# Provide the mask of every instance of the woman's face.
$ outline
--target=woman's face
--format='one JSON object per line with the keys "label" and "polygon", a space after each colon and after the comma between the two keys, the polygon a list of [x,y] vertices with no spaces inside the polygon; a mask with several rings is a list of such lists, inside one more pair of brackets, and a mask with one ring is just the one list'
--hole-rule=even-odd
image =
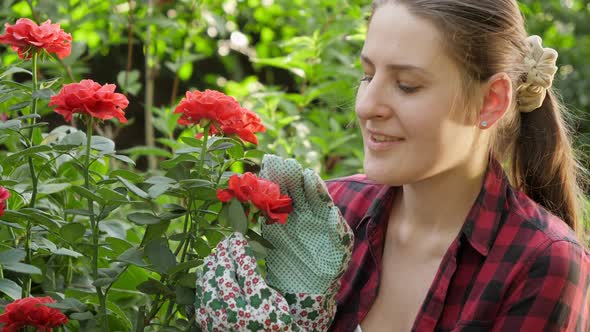
{"label": "woman's face", "polygon": [[479,144],[476,144],[479,133],[476,123],[468,121],[461,97],[461,72],[441,46],[444,40],[435,25],[410,13],[403,5],[393,3],[379,7],[372,17],[361,56],[361,60],[365,75],[357,92],[356,111],[363,135],[365,156],[364,167],[368,177],[378,182],[393,185],[401,185],[417,182],[447,171],[469,161]]}

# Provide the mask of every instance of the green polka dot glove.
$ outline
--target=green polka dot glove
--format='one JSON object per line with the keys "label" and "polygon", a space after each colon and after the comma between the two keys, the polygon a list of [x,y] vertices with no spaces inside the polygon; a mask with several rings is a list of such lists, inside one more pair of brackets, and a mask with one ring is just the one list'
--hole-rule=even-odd
{"label": "green polka dot glove", "polygon": [[236,232],[219,243],[215,251],[205,259],[202,272],[198,275],[196,287],[196,316],[198,324],[203,331],[218,332],[232,331],[237,332],[272,331],[301,331],[320,332],[327,331],[334,314],[335,306],[330,298],[325,296],[312,296],[308,294],[288,294],[284,296],[274,289],[270,287],[256,270],[256,260],[247,241],[241,233]]}
{"label": "green polka dot glove", "polygon": [[272,155],[265,155],[262,162],[260,177],[268,179],[280,185],[281,192],[290,196],[294,208],[285,225],[277,224],[267,225],[262,221],[262,236],[273,244],[274,249],[270,250],[266,260],[267,268],[267,282],[284,294],[293,293],[320,294],[335,298],[339,285],[339,280],[346,269],[352,253],[353,233],[332,200],[324,183],[312,169],[303,169],[295,159],[285,159]]}

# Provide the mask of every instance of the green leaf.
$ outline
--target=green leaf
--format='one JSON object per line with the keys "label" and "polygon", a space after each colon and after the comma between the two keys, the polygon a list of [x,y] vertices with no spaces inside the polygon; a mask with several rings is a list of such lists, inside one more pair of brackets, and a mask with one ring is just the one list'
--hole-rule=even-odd
{"label": "green leaf", "polygon": [[115,281],[115,279],[113,278],[97,278],[92,284],[93,286],[98,287],[104,287],[109,285]]}
{"label": "green leaf", "polygon": [[153,225],[148,225],[144,236],[144,243],[148,243],[153,240],[158,239],[166,232],[170,224],[169,220],[161,223]]}
{"label": "green leaf", "polygon": [[19,89],[19,90],[23,90],[28,92],[32,91],[32,88],[26,85],[19,83],[11,81],[6,80],[2,80],[1,82],[0,80],[0,85],[2,85]]}
{"label": "green leaf", "polygon": [[267,248],[260,243],[256,241],[249,241],[249,244],[257,259],[263,259],[267,257],[269,252]]}
{"label": "green leaf", "polygon": [[106,187],[101,187],[97,192],[97,194],[101,196],[104,200],[108,201],[123,202],[127,202],[129,201],[126,195],[124,195],[117,191]]}
{"label": "green leaf", "polygon": [[160,282],[150,277],[147,281],[143,282],[139,285],[137,287],[138,290],[146,294],[151,295],[162,294],[166,296],[169,296],[173,294],[170,289]]}
{"label": "green leaf", "polygon": [[177,265],[176,258],[168,246],[164,245],[163,241],[156,240],[149,242],[145,249],[145,252],[149,262],[150,262],[155,270],[161,274],[166,274],[168,270]]}
{"label": "green leaf", "polygon": [[260,163],[265,154],[263,151],[257,150],[249,150],[245,152],[244,158],[253,160],[257,162],[258,163]]}
{"label": "green leaf", "polygon": [[62,220],[61,217],[49,214],[35,208],[23,208],[18,210],[32,219],[36,222],[45,226],[50,229],[60,228]]}
{"label": "green leaf", "polygon": [[111,152],[115,150],[115,143],[111,140],[105,137],[101,136],[92,136],[91,141],[91,147],[96,150],[103,152]]}
{"label": "green leaf", "polygon": [[176,298],[176,303],[182,305],[189,305],[194,304],[195,300],[195,293],[192,289],[180,286],[177,286],[175,290]]}
{"label": "green leaf", "polygon": [[45,304],[46,306],[64,311],[75,311],[79,313],[83,312],[86,310],[87,306],[83,303],[77,299],[69,297],[55,303],[49,303]]}
{"label": "green leaf", "polygon": [[0,130],[10,129],[13,130],[20,130],[21,128],[21,123],[23,123],[19,120],[11,119],[13,120],[8,120],[4,122],[0,122]]}
{"label": "green leaf", "polygon": [[89,210],[81,209],[67,209],[63,211],[65,212],[64,213],[76,215],[87,216],[91,216],[91,212]]}
{"label": "green leaf", "polygon": [[57,193],[63,191],[68,188],[71,187],[71,183],[42,183],[44,184],[40,184],[38,188],[38,192],[41,194],[48,194],[46,195]]}
{"label": "green leaf", "polygon": [[275,249],[271,242],[270,242],[254,231],[250,229],[247,232],[247,237],[252,240],[258,242],[268,249]]}
{"label": "green leaf", "polygon": [[105,238],[106,248],[111,250],[114,256],[118,256],[125,252],[127,250],[133,246],[127,241],[123,239],[115,237],[108,237],[106,239]]}
{"label": "green leaf", "polygon": [[74,146],[80,146],[86,143],[86,135],[84,132],[80,131],[76,131],[69,134],[68,134],[61,139],[57,145]]}
{"label": "green leaf", "polygon": [[4,293],[5,294],[14,300],[20,299],[21,298],[22,288],[17,284],[13,281],[8,279],[0,279],[0,292]]}
{"label": "green leaf", "polygon": [[118,170],[113,170],[109,175],[110,178],[114,178],[118,176],[119,176],[134,183],[138,183],[143,181],[144,180],[143,176],[134,172],[128,170],[120,169]]}
{"label": "green leaf", "polygon": [[168,274],[171,275],[175,274],[179,272],[184,272],[189,270],[202,264],[204,260],[200,259],[196,259],[189,261],[180,263],[169,270],[168,269]]}
{"label": "green leaf", "polygon": [[107,155],[110,157],[114,158],[118,160],[134,166],[136,165],[134,161],[132,159],[125,155],[114,154],[112,155]]}
{"label": "green leaf", "polygon": [[33,119],[37,119],[37,120],[42,118],[41,115],[37,114],[25,114],[27,115],[22,115],[14,118],[14,119],[19,120]]}
{"label": "green leaf", "polygon": [[38,146],[33,146],[15,153],[9,155],[5,158],[3,162],[6,164],[13,163],[24,157],[29,156],[38,156],[43,158],[45,157],[39,154],[51,151],[52,151],[52,147],[45,145],[36,145]]}
{"label": "green leaf", "polygon": [[148,179],[144,182],[151,184],[173,184],[178,182],[174,179],[168,177],[162,176],[153,176]]}
{"label": "green leaf", "polygon": [[123,323],[125,332],[126,331],[132,331],[133,329],[133,325],[123,310],[115,303],[109,300],[107,300],[107,307],[121,323]]}
{"label": "green leaf", "polygon": [[143,258],[144,254],[144,250],[140,248],[134,247],[132,247],[127,250],[116,259],[116,260],[127,263],[132,264],[136,266],[142,267],[146,267],[149,265],[144,262]]}
{"label": "green leaf", "polygon": [[186,144],[193,147],[202,147],[203,144],[201,139],[198,139],[194,137],[188,136],[184,136],[180,138],[181,141]]}
{"label": "green leaf", "polygon": [[95,319],[94,315],[91,312],[87,311],[86,312],[78,313],[73,313],[68,316],[73,320],[83,321],[86,320],[91,320]]}
{"label": "green leaf", "polygon": [[[139,82],[140,72],[137,70],[132,70],[127,73],[126,71],[122,71],[118,73],[117,78],[118,85],[123,91],[128,92],[132,95],[137,95],[137,94],[141,88],[141,84]],[[127,82],[125,79],[127,76]]]}
{"label": "green leaf", "polygon": [[151,155],[159,157],[171,158],[172,154],[168,151],[164,149],[155,147],[140,146],[136,146],[131,148],[120,151],[130,156],[135,159],[140,156],[149,156]]}
{"label": "green leaf", "polygon": [[58,248],[57,250],[53,250],[52,253],[56,255],[67,256],[68,256],[76,258],[84,256],[80,253],[66,248]]}
{"label": "green leaf", "polygon": [[229,224],[235,231],[245,234],[248,228],[248,221],[243,207],[241,203],[234,197],[229,204],[228,210]]}
{"label": "green leaf", "polygon": [[3,265],[3,269],[7,270],[20,273],[31,274],[36,274],[41,275],[42,271],[38,268],[32,265],[16,262],[18,263],[12,263]]}
{"label": "green leaf", "polygon": [[23,109],[30,106],[31,105],[31,101],[24,101],[26,102],[21,102],[10,106],[8,109],[8,111],[14,111]]}
{"label": "green leaf", "polygon": [[47,100],[56,94],[49,88],[43,88],[45,89],[40,89],[33,92],[32,94],[32,98],[42,99],[43,100]]}
{"label": "green leaf", "polygon": [[196,251],[199,256],[204,258],[208,256],[211,252],[211,248],[206,241],[199,237],[195,239],[194,247]]}
{"label": "green leaf", "polygon": [[84,198],[97,202],[102,205],[106,203],[104,199],[100,196],[84,187],[76,185],[72,187],[72,190]]}
{"label": "green leaf", "polygon": [[11,223],[0,220],[0,224],[4,225],[8,227],[17,229],[24,230],[25,228],[17,224],[13,223]]}
{"label": "green leaf", "polygon": [[86,230],[84,225],[83,225],[79,223],[69,223],[61,227],[60,232],[61,236],[67,241],[72,244],[83,238],[84,235]]}
{"label": "green leaf", "polygon": [[148,189],[148,193],[150,197],[154,199],[160,196],[166,192],[166,191],[172,187],[170,184],[155,184]]}
{"label": "green leaf", "polygon": [[0,74],[0,79],[1,79],[7,76],[17,73],[26,73],[30,76],[32,76],[32,72],[23,68],[22,68],[15,66],[11,66],[5,71]]}
{"label": "green leaf", "polygon": [[137,213],[132,213],[128,215],[127,214],[127,219],[132,222],[138,225],[148,225],[159,224],[162,220],[158,217],[152,214],[148,213],[140,212],[135,212]]}
{"label": "green leaf", "polygon": [[197,147],[187,147],[189,148],[184,148],[176,150],[175,153],[181,155],[179,154],[184,154],[195,153],[199,154],[201,150],[201,148]]}
{"label": "green leaf", "polygon": [[132,183],[125,179],[120,176],[116,176],[116,178],[128,188],[131,192],[140,197],[144,199],[149,199],[150,197],[147,193]]}
{"label": "green leaf", "polygon": [[15,263],[22,261],[25,257],[26,256],[26,252],[22,249],[9,249],[4,251],[0,252],[0,265]]}

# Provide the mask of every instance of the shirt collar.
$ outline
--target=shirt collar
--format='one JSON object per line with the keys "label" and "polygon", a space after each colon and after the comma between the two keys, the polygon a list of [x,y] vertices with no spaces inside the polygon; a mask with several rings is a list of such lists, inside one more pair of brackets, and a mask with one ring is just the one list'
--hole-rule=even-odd
{"label": "shirt collar", "polygon": [[[466,219],[461,231],[465,236],[466,240],[483,256],[487,256],[495,240],[503,214],[506,209],[506,190],[509,182],[499,162],[494,158],[490,156],[482,187]],[[382,185],[375,197],[373,202],[367,211],[364,218],[357,224],[357,228],[361,227],[369,220],[374,223],[388,222],[382,218],[390,214],[383,211],[389,211],[393,202],[394,194],[399,187],[394,187]]]}
{"label": "shirt collar", "polygon": [[509,182],[499,162],[495,158],[490,157],[482,188],[468,215],[461,231],[471,246],[479,252],[482,256],[487,256],[494,242],[499,229],[502,217],[507,208],[506,193]]}

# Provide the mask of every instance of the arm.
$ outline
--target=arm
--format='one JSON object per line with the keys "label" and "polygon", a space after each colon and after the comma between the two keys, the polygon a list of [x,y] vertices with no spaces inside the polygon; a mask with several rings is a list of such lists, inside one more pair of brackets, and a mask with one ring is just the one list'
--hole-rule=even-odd
{"label": "arm", "polygon": [[493,325],[493,331],[578,331],[582,332],[588,330],[588,312],[590,275],[590,258],[580,245],[566,241],[558,241],[552,243],[535,259],[527,273],[523,275],[503,306],[499,315]]}

